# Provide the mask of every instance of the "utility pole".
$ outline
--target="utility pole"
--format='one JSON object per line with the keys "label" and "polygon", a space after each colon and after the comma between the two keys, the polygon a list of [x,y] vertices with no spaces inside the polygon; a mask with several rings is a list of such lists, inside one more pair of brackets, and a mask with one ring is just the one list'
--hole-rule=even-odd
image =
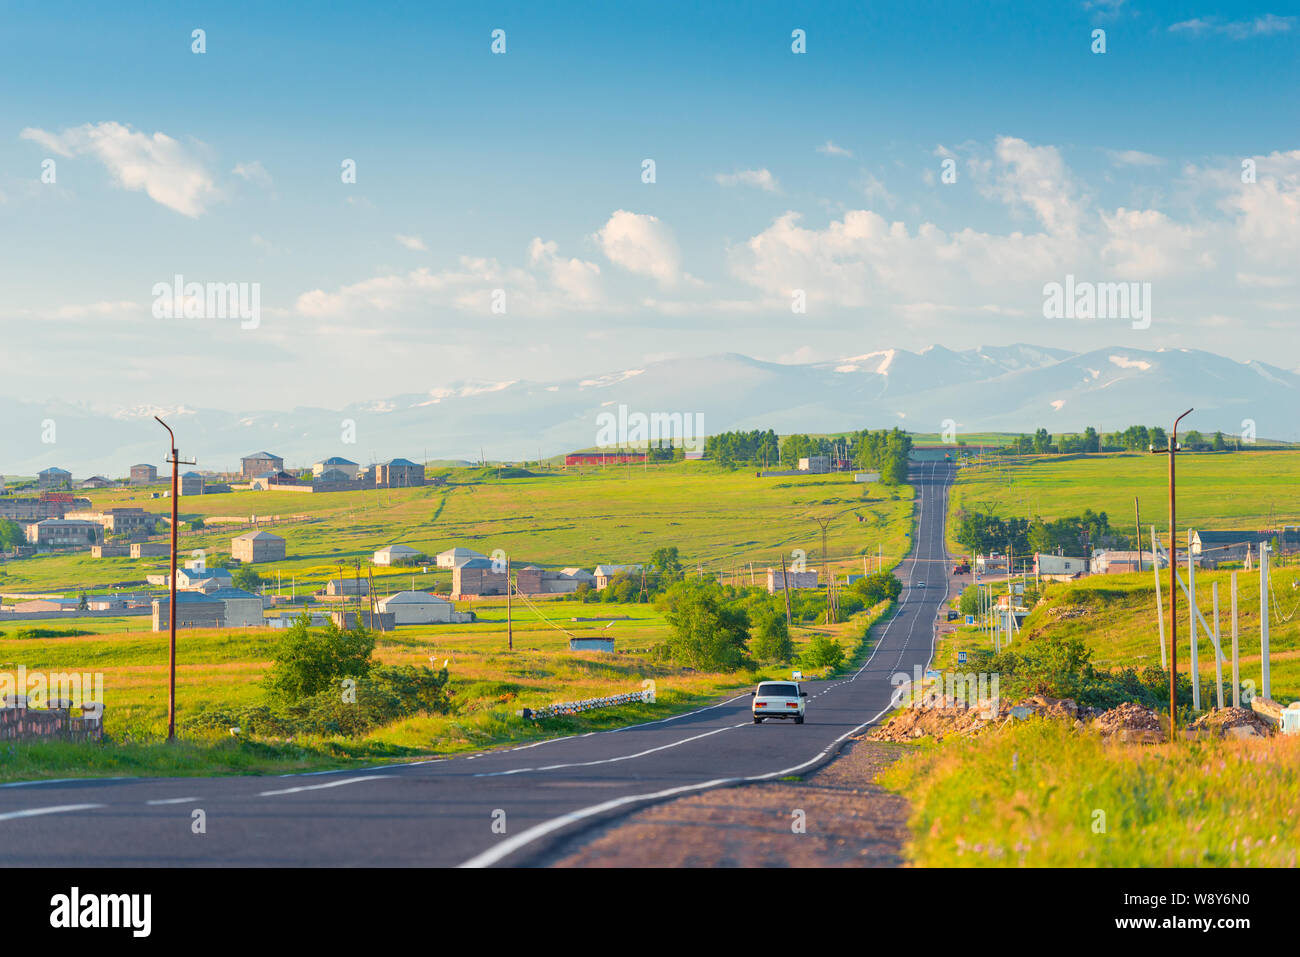
{"label": "utility pole", "polygon": [[792,627],[792,621],[791,608],[788,589],[788,583],[784,553],[781,553],[781,560],[782,590],[786,613],[787,631]]}
{"label": "utility pole", "polygon": [[1159,548],[1156,536],[1155,525],[1151,525],[1151,532],[1153,559],[1153,573],[1155,585],[1157,605],[1157,617],[1162,670],[1168,670],[1167,655],[1165,644],[1165,633],[1162,600],[1160,580],[1157,557]]}
{"label": "utility pole", "polygon": [[1169,615],[1170,667],[1170,740],[1175,739],[1177,723],[1176,682],[1177,672],[1176,619],[1177,591],[1176,533],[1176,490],[1175,459],[1177,451],[1177,430],[1179,422],[1194,410],[1189,409],[1177,418],[1169,435],[1167,449],[1159,450],[1152,447],[1148,450],[1153,454],[1168,453],[1168,493],[1170,520],[1170,538],[1169,581],[1170,603]]}
{"label": "utility pole", "polygon": [[[175,740],[175,711],[177,589],[176,585],[178,526],[178,466],[183,463],[179,458],[173,431],[160,417],[154,417],[169,433],[171,448],[167,461],[172,463],[169,595],[169,682],[168,705],[168,742]],[[182,464],[197,464],[192,460],[187,460]]]}
{"label": "utility pole", "polygon": [[1231,575],[1231,615],[1232,623],[1231,627],[1232,649],[1232,699],[1234,708],[1240,708],[1239,648],[1238,637],[1238,605],[1237,572],[1233,571]]}
{"label": "utility pole", "polygon": [[1187,549],[1189,617],[1190,636],[1190,664],[1194,710],[1200,711],[1200,692],[1198,646],[1198,631],[1196,619],[1199,608],[1196,593],[1195,564],[1192,553],[1191,531],[1189,529]]}
{"label": "utility pole", "polygon": [[1138,573],[1142,571],[1141,565],[1143,560],[1141,526],[1140,517],[1139,500],[1136,495],[1134,499],[1135,511],[1135,528],[1136,536],[1135,540],[1138,551]]}
{"label": "utility pole", "polygon": [[513,651],[512,610],[512,592],[513,590],[511,580],[511,561],[508,556],[506,562],[507,608],[507,619],[508,649]]}
{"label": "utility pole", "polygon": [[1260,594],[1262,694],[1265,699],[1271,698],[1270,666],[1269,657],[1269,634],[1270,618],[1268,589],[1269,581],[1269,553],[1271,549],[1266,542],[1261,542],[1259,548]]}

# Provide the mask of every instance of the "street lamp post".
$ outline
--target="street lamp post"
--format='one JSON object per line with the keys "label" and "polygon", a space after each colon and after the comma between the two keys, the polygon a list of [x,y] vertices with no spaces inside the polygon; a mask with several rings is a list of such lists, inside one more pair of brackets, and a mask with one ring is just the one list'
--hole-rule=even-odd
{"label": "street lamp post", "polygon": [[[177,589],[176,585],[177,563],[178,519],[178,467],[180,462],[173,432],[160,417],[154,417],[169,433],[171,447],[168,462],[172,463],[171,507],[169,597],[169,685],[168,708],[168,741],[175,741],[175,702]],[[195,464],[192,460],[184,464]]]}
{"label": "street lamp post", "polygon": [[[1170,697],[1170,741],[1176,736],[1176,695],[1177,661],[1176,620],[1177,568],[1176,555],[1177,539],[1176,534],[1175,457],[1178,450],[1177,433],[1178,423],[1194,410],[1190,408],[1176,419],[1168,439],[1168,447],[1164,449],[1149,448],[1152,454],[1168,454],[1168,491],[1170,526],[1169,586],[1170,600],[1169,614],[1170,668],[1169,691]],[[1192,675],[1192,681],[1198,680],[1198,675]],[[1194,608],[1189,612],[1193,617],[1196,613]]]}

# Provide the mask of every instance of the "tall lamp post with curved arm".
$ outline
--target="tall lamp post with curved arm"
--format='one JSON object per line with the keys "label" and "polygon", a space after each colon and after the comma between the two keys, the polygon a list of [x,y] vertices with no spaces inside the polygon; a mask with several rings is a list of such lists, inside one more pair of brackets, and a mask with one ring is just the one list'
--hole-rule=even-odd
{"label": "tall lamp post with curved arm", "polygon": [[[178,510],[178,467],[180,462],[173,432],[162,419],[155,415],[156,420],[168,431],[170,439],[170,454],[167,460],[172,464],[171,505],[169,596],[169,684],[168,707],[168,741],[175,741],[175,695],[177,595],[176,578],[177,570]],[[184,464],[195,464],[192,460]]]}
{"label": "tall lamp post with curved arm", "polygon": [[[1176,736],[1176,707],[1177,652],[1176,629],[1177,563],[1176,559],[1177,539],[1176,527],[1175,458],[1178,448],[1177,436],[1178,424],[1194,409],[1189,409],[1176,419],[1168,439],[1168,446],[1164,449],[1156,449],[1153,444],[1148,450],[1153,454],[1168,454],[1168,490],[1170,525],[1169,585],[1170,682],[1169,686],[1170,702],[1170,741]],[[1194,619],[1196,612],[1194,608],[1190,611],[1195,636]],[[1198,681],[1198,675],[1192,674],[1192,681]]]}

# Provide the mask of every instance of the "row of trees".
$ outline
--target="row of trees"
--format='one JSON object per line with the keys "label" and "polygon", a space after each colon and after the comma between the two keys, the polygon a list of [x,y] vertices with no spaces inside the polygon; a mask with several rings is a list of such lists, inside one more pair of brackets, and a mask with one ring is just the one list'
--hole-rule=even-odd
{"label": "row of trees", "polygon": [[908,458],[912,447],[911,436],[895,427],[891,430],[865,430],[828,437],[814,437],[804,434],[792,434],[781,440],[773,430],[762,430],[726,432],[707,437],[704,454],[711,460],[726,468],[742,467],[770,468],[780,463],[786,468],[795,468],[800,459],[821,456],[850,462],[855,468],[881,471],[883,483],[900,484],[906,482]]}
{"label": "row of trees", "polygon": [[1002,517],[977,511],[961,510],[958,514],[954,536],[958,542],[977,553],[1004,552],[1009,548],[1020,554],[1062,552],[1066,554],[1080,554],[1091,548],[1119,548],[1132,547],[1132,537],[1110,526],[1107,514],[1087,509],[1081,514],[1047,521],[1041,518]]}
{"label": "row of trees", "polygon": [[[1167,432],[1160,426],[1131,425],[1124,430],[1101,434],[1090,425],[1080,434],[1059,434],[1055,440],[1046,428],[1039,428],[1033,435],[1021,434],[1011,443],[1010,450],[1018,454],[1066,454],[1111,451],[1147,451],[1150,447],[1165,448],[1168,442]],[[1179,439],[1181,448],[1191,451],[1226,451],[1232,447],[1221,430],[1207,436],[1195,430],[1190,430]]]}

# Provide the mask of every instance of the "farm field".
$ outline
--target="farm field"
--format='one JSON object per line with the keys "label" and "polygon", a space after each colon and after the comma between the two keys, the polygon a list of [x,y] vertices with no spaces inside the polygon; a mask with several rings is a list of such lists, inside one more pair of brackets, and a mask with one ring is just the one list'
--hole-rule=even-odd
{"label": "farm field", "polygon": [[[496,480],[493,469],[447,469],[448,486],[332,493],[242,492],[181,498],[181,521],[257,515],[269,521],[263,526],[288,539],[288,560],[256,566],[285,595],[304,586],[312,590],[331,577],[350,573],[359,559],[363,576],[374,551],[387,544],[405,543],[431,554],[459,544],[487,554],[503,548],[515,562],[557,567],[646,562],[654,548],[676,545],[686,567],[748,583],[750,561],[756,578],[795,548],[804,549],[810,561],[821,561],[821,533],[811,516],[840,515],[831,527],[830,552],[839,570],[862,570],[862,557],[883,550],[884,567],[891,567],[908,550],[912,489],[853,483],[851,473],[760,479],[748,471],[726,472],[706,463],[689,462],[635,469],[542,472],[531,477]],[[51,592],[71,595],[84,588],[102,590],[114,583],[143,581],[146,574],[166,571],[166,559],[94,559],[84,554],[42,556],[0,564],[0,595]],[[197,548],[217,557],[229,555],[230,539],[253,526],[233,524],[193,531],[182,525],[179,550],[186,559]],[[132,489],[87,493],[96,508],[128,505],[168,514],[169,502]],[[412,569],[374,568],[378,592],[411,588]],[[447,593],[451,571],[415,571],[417,588]]]}
{"label": "farm field", "polygon": [[[454,626],[408,626],[378,638],[375,657],[381,664],[446,665],[451,677],[452,710],[449,714],[416,716],[385,726],[360,739],[298,740],[282,759],[296,768],[337,766],[350,758],[376,758],[450,753],[663,717],[745,688],[760,678],[787,675],[788,669],[775,666],[738,674],[704,673],[653,660],[646,652],[668,634],[665,620],[648,604],[589,604],[559,600],[539,602],[537,611],[514,603],[513,650],[508,649],[504,600],[479,604],[480,622]],[[105,728],[116,747],[68,746],[61,750],[94,758],[91,765],[47,760],[59,748],[41,744],[13,746],[12,760],[0,767],[0,780],[121,771],[117,745],[137,746],[137,759],[152,768],[167,755],[139,753],[166,733],[167,647],[165,634],[131,630],[133,618],[106,622],[102,633],[79,637],[19,639],[12,636],[20,623],[9,623],[0,635],[0,670],[101,672],[104,676]],[[249,770],[249,754],[212,735],[185,734],[185,720],[204,709],[239,709],[264,702],[260,680],[269,667],[277,632],[254,629],[195,629],[178,632],[177,706],[180,735],[208,755],[191,753],[192,765],[166,766],[173,774]],[[521,708],[641,690],[645,681],[654,681],[657,702],[528,724],[514,713]],[[867,630],[892,607],[885,602],[838,625],[793,628],[796,650],[820,633],[838,637],[851,657],[861,653]],[[615,655],[568,651],[566,631],[576,635],[614,635],[619,650]],[[627,620],[572,622],[571,617],[627,618]],[[259,754],[266,746],[255,742],[239,742]],[[263,763],[275,769],[280,764],[266,755]]]}
{"label": "farm field", "polygon": [[[1113,527],[1127,531],[1134,525],[1134,496],[1139,499],[1144,537],[1153,523],[1164,537],[1168,532],[1167,457],[1130,452],[1068,456],[1029,456],[960,469],[950,497],[950,516],[963,509],[997,513],[1001,517],[1019,516],[1052,519],[1081,513],[1086,509],[1107,513]],[[1203,527],[1210,529],[1262,528],[1286,524],[1300,524],[1300,451],[1209,452],[1179,454],[1177,463],[1178,521],[1181,529]],[[961,553],[963,547],[950,540],[950,548]]]}

